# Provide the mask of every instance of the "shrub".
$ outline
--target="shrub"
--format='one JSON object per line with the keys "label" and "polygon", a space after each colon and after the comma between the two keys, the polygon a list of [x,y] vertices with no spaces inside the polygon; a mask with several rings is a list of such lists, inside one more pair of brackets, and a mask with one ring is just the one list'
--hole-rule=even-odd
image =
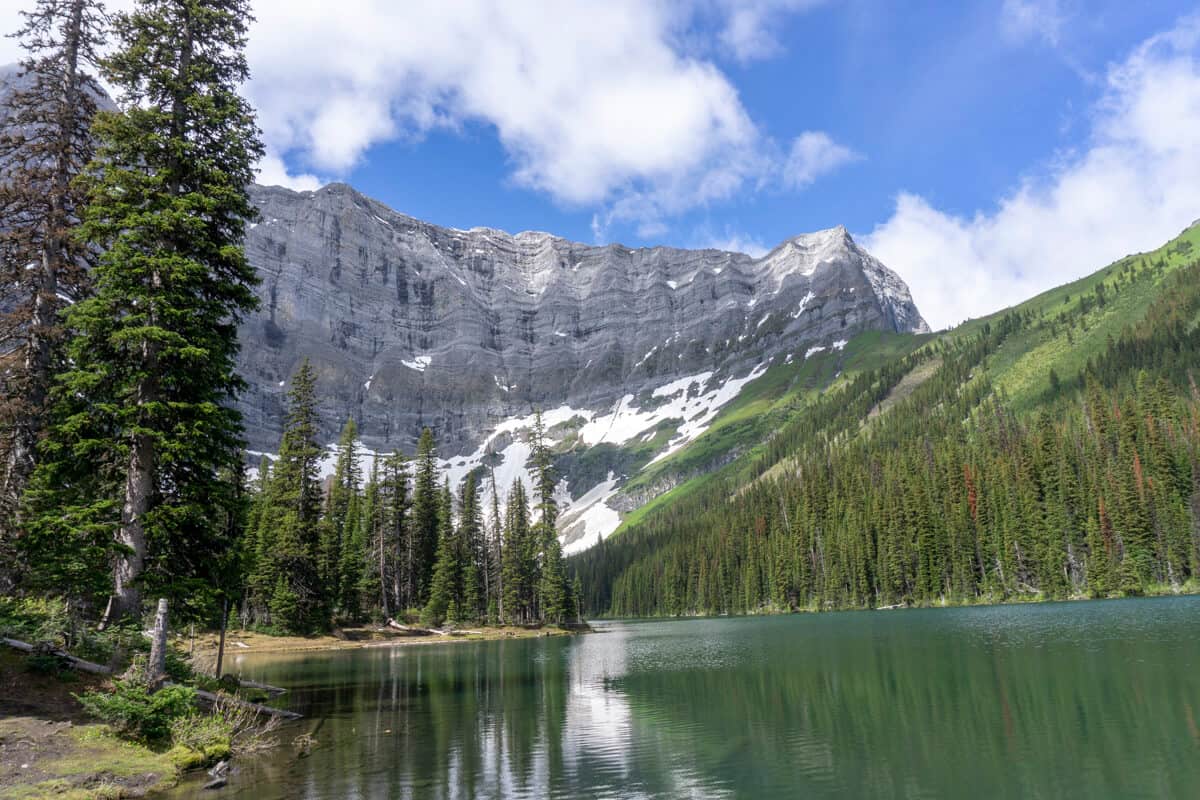
{"label": "shrub", "polygon": [[122,735],[151,743],[165,742],[170,735],[172,722],[192,712],[195,706],[196,691],[190,687],[169,686],[151,693],[140,674],[132,677],[116,680],[112,692],[90,692],[77,696],[86,711],[110,725]]}
{"label": "shrub", "polygon": [[234,755],[243,755],[273,747],[278,743],[273,734],[281,725],[280,718],[266,714],[250,706],[236,702],[236,699],[222,692],[218,694],[210,715],[221,720],[230,729],[229,748]]}
{"label": "shrub", "polygon": [[215,747],[222,746],[227,750],[233,735],[233,726],[228,720],[218,714],[208,714],[192,713],[173,720],[170,726],[171,739],[176,746],[180,746],[203,753]]}

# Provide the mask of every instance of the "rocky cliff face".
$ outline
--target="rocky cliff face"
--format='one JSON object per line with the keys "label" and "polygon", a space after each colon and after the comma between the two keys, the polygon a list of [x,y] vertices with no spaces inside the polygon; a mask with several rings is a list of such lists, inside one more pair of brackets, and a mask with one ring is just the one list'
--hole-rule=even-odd
{"label": "rocky cliff face", "polygon": [[[862,330],[923,331],[927,329],[901,279],[856,245],[843,227],[786,240],[763,258],[723,251],[585,246],[544,233],[446,229],[401,215],[343,185],[335,183],[315,192],[298,193],[276,187],[250,187],[262,218],[247,231],[246,252],[261,277],[261,309],[242,322],[239,369],[250,385],[239,401],[252,451],[275,452],[281,434],[287,381],[305,356],[317,369],[324,439],[332,443],[345,419],[355,418],[365,451],[412,450],[423,426],[435,429],[446,474],[456,483],[473,468],[492,467],[501,495],[516,478],[526,478],[532,413],[542,411],[558,456],[561,529],[568,553],[612,532],[625,514],[687,478],[688,470],[711,469],[733,454],[726,445],[679,471],[669,459],[704,433],[722,409],[772,363],[800,363],[817,353],[833,351]],[[0,66],[0,127],[4,126],[3,99],[24,80],[16,66]],[[655,475],[624,492],[626,481],[653,465]]]}
{"label": "rocky cliff face", "polygon": [[920,331],[926,327],[901,279],[860,248],[841,227],[788,239],[761,259],[726,251],[584,245],[535,231],[513,235],[483,227],[465,231],[438,227],[397,213],[342,184],[333,184],[313,193],[255,186],[251,192],[262,218],[247,234],[247,253],[261,277],[261,310],[242,324],[241,372],[251,385],[241,402],[252,449],[273,451],[279,439],[286,382],[302,358],[308,356],[317,370],[327,437],[332,440],[343,421],[353,416],[365,445],[373,450],[411,449],[423,425],[436,430],[443,456],[474,454],[506,422],[541,409],[604,410],[619,406],[623,397],[654,399],[654,391],[688,376],[704,376],[681,390],[697,398],[749,373],[771,356],[834,345],[865,329]]}

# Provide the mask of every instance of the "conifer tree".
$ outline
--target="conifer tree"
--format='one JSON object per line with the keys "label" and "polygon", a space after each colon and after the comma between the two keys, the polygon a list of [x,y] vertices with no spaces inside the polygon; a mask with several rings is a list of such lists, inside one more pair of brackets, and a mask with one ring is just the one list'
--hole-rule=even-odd
{"label": "conifer tree", "polygon": [[384,474],[381,470],[381,458],[372,458],[372,465],[363,500],[364,562],[361,566],[361,597],[365,609],[374,600],[378,601],[383,619],[389,618],[392,604],[389,600],[389,550],[386,501],[383,484]]}
{"label": "conifer tree", "polygon": [[488,620],[498,622],[504,619],[504,598],[503,559],[504,545],[503,526],[501,521],[500,506],[494,468],[489,466],[491,498],[490,533],[489,550],[487,561],[490,571],[487,600]]}
{"label": "conifer tree", "polygon": [[502,594],[503,622],[510,624],[527,624],[533,621],[533,605],[536,586],[536,551],[530,529],[528,499],[522,482],[518,479],[511,488],[508,497],[505,516],[502,570],[503,589]]}
{"label": "conifer tree", "polygon": [[440,626],[447,618],[458,619],[461,615],[463,568],[463,548],[453,520],[453,499],[447,480],[438,497],[438,543],[435,562],[430,585],[429,598],[422,613],[423,620],[430,626]]}
{"label": "conifer tree", "polygon": [[[80,234],[103,251],[92,273],[94,293],[69,308],[65,323],[76,333],[67,350],[71,366],[62,376],[45,456],[50,463],[38,484],[39,527],[69,539],[78,523],[113,531],[113,584],[105,624],[140,613],[142,590],[148,575],[154,591],[172,594],[178,578],[203,575],[228,545],[212,511],[234,502],[235,490],[220,474],[240,460],[241,420],[231,401],[243,384],[234,372],[239,318],[257,305],[252,288],[257,279],[242,250],[245,222],[256,214],[246,193],[262,150],[251,108],[237,91],[249,78],[244,52],[249,14],[247,0],[140,0],[132,12],[115,17],[117,50],[101,62],[105,78],[120,90],[123,113],[99,113],[94,129],[99,142],[94,162],[84,174],[88,196]],[[61,508],[77,509],[64,519]]]}
{"label": "conifer tree", "polygon": [[382,487],[384,512],[383,521],[386,529],[385,538],[385,570],[390,571],[392,596],[394,611],[398,613],[416,605],[415,566],[415,548],[412,524],[409,515],[410,506],[408,490],[408,476],[406,460],[400,451],[396,451],[385,460]]}
{"label": "conifer tree", "polygon": [[356,452],[357,426],[352,419],[345,422],[338,442],[335,470],[328,493],[320,549],[321,571],[322,581],[338,609],[352,617],[357,615],[357,600],[358,582],[363,559],[360,514],[361,470]]}
{"label": "conifer tree", "polygon": [[429,598],[430,582],[437,554],[439,517],[438,473],[434,438],[431,430],[425,427],[420,436],[417,449],[413,492],[412,515],[413,558],[410,566],[412,570],[410,581],[414,588],[413,604],[423,606]]}
{"label": "conifer tree", "polygon": [[[0,562],[12,566],[9,548],[15,537],[20,497],[34,468],[37,443],[46,425],[47,405],[53,377],[61,368],[61,350],[65,333],[60,315],[67,303],[86,295],[87,268],[94,260],[91,249],[75,233],[85,196],[74,179],[92,158],[94,144],[90,129],[101,90],[87,70],[95,67],[106,32],[102,4],[85,0],[37,0],[32,10],[22,13],[24,23],[16,35],[26,54],[4,108],[0,110],[0,240]],[[0,589],[6,569],[0,566]]]}
{"label": "conifer tree", "polygon": [[481,511],[479,505],[479,492],[475,474],[471,473],[466,476],[461,492],[459,540],[463,549],[462,564],[462,602],[460,608],[460,616],[455,620],[462,622],[477,620],[484,616],[483,562],[487,557],[487,548],[484,541]]}
{"label": "conifer tree", "polygon": [[319,464],[321,452],[315,393],[315,375],[306,359],[293,378],[289,392],[289,407],[278,458],[272,469],[261,510],[255,570],[250,579],[252,596],[274,626],[284,630],[300,632],[323,628],[328,624],[328,592],[321,582],[318,562],[321,489],[319,482]]}
{"label": "conifer tree", "polygon": [[541,557],[538,591],[538,608],[540,619],[557,624],[566,620],[570,614],[569,604],[570,588],[567,584],[557,529],[558,509],[554,496],[555,482],[551,451],[547,443],[541,413],[536,412],[532,440],[532,465],[534,470],[539,518],[534,534]]}

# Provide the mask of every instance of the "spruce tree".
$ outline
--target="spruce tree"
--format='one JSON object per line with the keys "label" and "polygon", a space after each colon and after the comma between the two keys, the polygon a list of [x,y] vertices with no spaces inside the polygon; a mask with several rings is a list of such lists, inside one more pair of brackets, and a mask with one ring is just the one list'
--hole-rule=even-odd
{"label": "spruce tree", "polygon": [[289,392],[289,407],[278,458],[272,469],[261,511],[255,571],[251,576],[251,592],[257,604],[266,611],[265,618],[282,630],[304,632],[328,626],[328,591],[321,581],[318,561],[321,494],[319,467],[321,451],[315,393],[315,375],[306,359],[293,378]]}
{"label": "spruce tree", "polygon": [[486,562],[489,566],[490,577],[487,583],[487,614],[489,622],[498,622],[504,619],[504,609],[503,554],[504,550],[503,529],[501,521],[499,498],[494,469],[489,466],[491,499],[490,534],[489,550]]}
{"label": "spruce tree", "polygon": [[413,555],[410,581],[414,588],[413,600],[415,605],[423,606],[429,599],[430,583],[437,554],[438,543],[439,509],[438,476],[436,449],[432,431],[425,427],[420,436],[417,449],[413,491],[412,518]]}
{"label": "spruce tree", "polygon": [[501,569],[503,582],[502,599],[502,621],[508,624],[527,624],[532,622],[534,593],[536,586],[536,553],[530,529],[528,499],[522,482],[518,479],[511,488],[508,497],[505,516],[503,560]]}
{"label": "spruce tree", "polygon": [[463,548],[453,520],[453,499],[447,480],[438,497],[438,542],[435,564],[431,580],[428,600],[421,616],[427,625],[440,626],[447,618],[458,619],[461,615],[463,568]]}
{"label": "spruce tree", "polygon": [[256,215],[246,192],[262,150],[252,111],[237,89],[249,79],[244,52],[249,15],[247,0],[140,0],[132,12],[115,17],[116,51],[102,62],[103,75],[119,90],[123,113],[99,113],[94,129],[98,142],[96,157],[84,174],[87,194],[80,235],[103,251],[92,273],[94,293],[69,308],[65,323],[76,333],[67,350],[71,366],[60,379],[45,458],[51,462],[38,485],[39,526],[70,539],[78,516],[63,518],[61,508],[79,509],[85,523],[112,531],[113,583],[105,624],[140,613],[143,585],[173,595],[182,576],[205,577],[228,544],[213,511],[234,502],[235,490],[220,474],[237,463],[242,445],[241,419],[232,402],[243,383],[234,372],[238,321],[257,305],[252,289],[257,279],[241,248],[247,220]]}
{"label": "spruce tree", "polygon": [[558,508],[554,497],[555,481],[551,452],[547,443],[541,412],[536,412],[532,440],[532,458],[539,520],[533,532],[541,558],[538,591],[538,608],[541,620],[557,624],[567,620],[570,592],[566,579],[557,528]]}
{"label": "spruce tree", "polygon": [[406,461],[403,454],[397,450],[385,460],[381,490],[383,494],[383,523],[385,527],[385,569],[390,573],[393,609],[397,614],[416,605],[415,568],[415,549],[409,512],[408,475]]}
{"label": "spruce tree", "polygon": [[461,491],[459,540],[463,551],[462,560],[462,600],[459,617],[455,621],[464,622],[478,620],[485,615],[483,578],[484,570],[482,565],[487,556],[487,548],[484,540],[481,510],[479,506],[479,492],[475,474],[470,472],[465,479]]}
{"label": "spruce tree", "polygon": [[[46,425],[49,394],[54,376],[62,367],[61,350],[65,334],[60,314],[67,304],[86,295],[87,269],[94,260],[91,248],[75,233],[85,196],[74,178],[92,158],[94,144],[90,129],[101,91],[87,69],[95,67],[105,34],[103,6],[88,0],[38,0],[31,11],[22,12],[23,25],[15,35],[26,54],[0,117],[0,318],[0,498],[0,562],[12,567],[10,550],[19,520],[19,501],[35,465],[36,447]],[[0,585],[3,589],[5,567],[0,567]]]}
{"label": "spruce tree", "polygon": [[374,600],[385,620],[390,614],[391,604],[388,597],[388,556],[389,552],[386,519],[386,510],[380,459],[376,457],[372,459],[371,471],[365,488],[362,506],[363,560],[360,566],[360,597],[364,611]]}
{"label": "spruce tree", "polygon": [[345,423],[339,439],[335,469],[328,495],[320,549],[322,579],[339,611],[352,618],[359,615],[358,592],[365,552],[360,513],[362,474],[356,451],[357,427],[352,418]]}

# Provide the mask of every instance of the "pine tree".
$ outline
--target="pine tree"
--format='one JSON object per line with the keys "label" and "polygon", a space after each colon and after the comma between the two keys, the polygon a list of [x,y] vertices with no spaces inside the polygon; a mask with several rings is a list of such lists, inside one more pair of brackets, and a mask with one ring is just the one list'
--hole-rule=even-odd
{"label": "pine tree", "polygon": [[[63,527],[61,508],[80,508],[91,524],[109,528],[115,538],[112,594],[104,618],[106,625],[140,611],[143,585],[174,595],[181,577],[204,575],[228,543],[213,522],[215,510],[233,502],[235,490],[220,474],[240,460],[241,420],[231,401],[243,384],[234,372],[239,318],[257,305],[252,288],[257,279],[241,247],[246,221],[256,214],[246,192],[262,150],[251,107],[236,91],[249,78],[244,51],[249,14],[246,0],[140,0],[134,11],[116,16],[117,51],[101,62],[105,77],[120,90],[124,113],[100,113],[94,128],[99,141],[95,160],[85,173],[88,198],[80,234],[104,251],[92,273],[95,293],[70,307],[65,322],[76,333],[67,350],[71,365],[59,382],[46,459],[57,463],[48,467],[36,501],[43,530]],[[57,531],[69,540],[74,531]]]}
{"label": "pine tree", "polygon": [[488,583],[488,596],[487,601],[489,621],[500,622],[504,617],[504,601],[503,560],[504,546],[503,527],[501,521],[499,498],[494,468],[489,466],[491,498],[490,541],[487,562],[490,566],[490,579]]}
{"label": "pine tree", "polygon": [[366,561],[360,512],[362,473],[356,452],[357,426],[352,419],[345,423],[339,439],[335,469],[328,495],[320,549],[322,581],[334,599],[336,608],[352,619],[359,614],[358,596],[362,565]]}
{"label": "pine tree", "polygon": [[390,572],[394,610],[397,614],[416,605],[415,566],[415,549],[412,524],[409,515],[408,477],[406,461],[401,451],[396,451],[385,460],[382,488],[384,510],[382,519],[386,529],[384,547],[385,571]]}
{"label": "pine tree", "polygon": [[458,619],[461,615],[463,571],[463,548],[453,520],[453,499],[447,480],[439,496],[438,513],[438,542],[436,560],[430,585],[429,598],[422,613],[425,623],[435,627],[441,625],[447,618]]}
{"label": "pine tree", "polygon": [[364,548],[364,560],[361,565],[360,598],[364,609],[368,608],[373,601],[377,601],[383,618],[390,617],[391,604],[388,596],[389,550],[386,500],[380,458],[372,458],[372,467],[365,489],[362,507],[362,517]]}
{"label": "pine tree", "polygon": [[437,554],[439,516],[438,473],[435,444],[432,431],[426,427],[420,435],[417,451],[413,493],[412,516],[413,557],[411,565],[412,573],[410,580],[414,588],[413,604],[423,606],[429,600],[430,582]]}
{"label": "pine tree", "polygon": [[540,618],[545,621],[557,624],[566,620],[569,615],[570,588],[567,583],[557,529],[558,510],[554,495],[555,479],[551,452],[547,442],[540,410],[535,416],[532,438],[532,464],[534,472],[539,520],[534,533],[541,556],[538,592],[538,607]]}
{"label": "pine tree", "polygon": [[306,359],[293,378],[289,392],[289,408],[278,459],[273,468],[262,502],[255,570],[250,579],[251,595],[273,625],[283,630],[304,632],[328,626],[328,591],[321,581],[318,561],[321,490],[319,482],[319,464],[321,452],[315,393],[315,375]]}
{"label": "pine tree", "polygon": [[508,624],[526,624],[532,622],[536,569],[536,553],[530,529],[528,499],[522,482],[518,479],[510,489],[505,516],[502,570],[503,589],[502,594],[502,620]]}
{"label": "pine tree", "polygon": [[482,565],[487,557],[487,548],[484,541],[481,511],[479,505],[479,493],[475,474],[471,473],[466,476],[461,492],[459,540],[463,549],[462,596],[460,616],[455,620],[461,622],[476,621],[485,615],[483,577],[484,571]]}
{"label": "pine tree", "polygon": [[[37,0],[32,11],[22,13],[24,24],[16,34],[26,55],[0,118],[3,123],[0,142],[0,264],[0,562],[13,565],[8,547],[15,537],[20,498],[34,467],[37,444],[46,424],[48,398],[53,377],[62,368],[61,349],[65,333],[59,316],[68,301],[84,297],[88,283],[86,269],[95,260],[85,242],[75,235],[84,195],[73,179],[92,158],[94,142],[90,130],[100,89],[85,69],[95,67],[105,32],[103,6],[87,0]],[[0,589],[5,570],[0,566]]]}

